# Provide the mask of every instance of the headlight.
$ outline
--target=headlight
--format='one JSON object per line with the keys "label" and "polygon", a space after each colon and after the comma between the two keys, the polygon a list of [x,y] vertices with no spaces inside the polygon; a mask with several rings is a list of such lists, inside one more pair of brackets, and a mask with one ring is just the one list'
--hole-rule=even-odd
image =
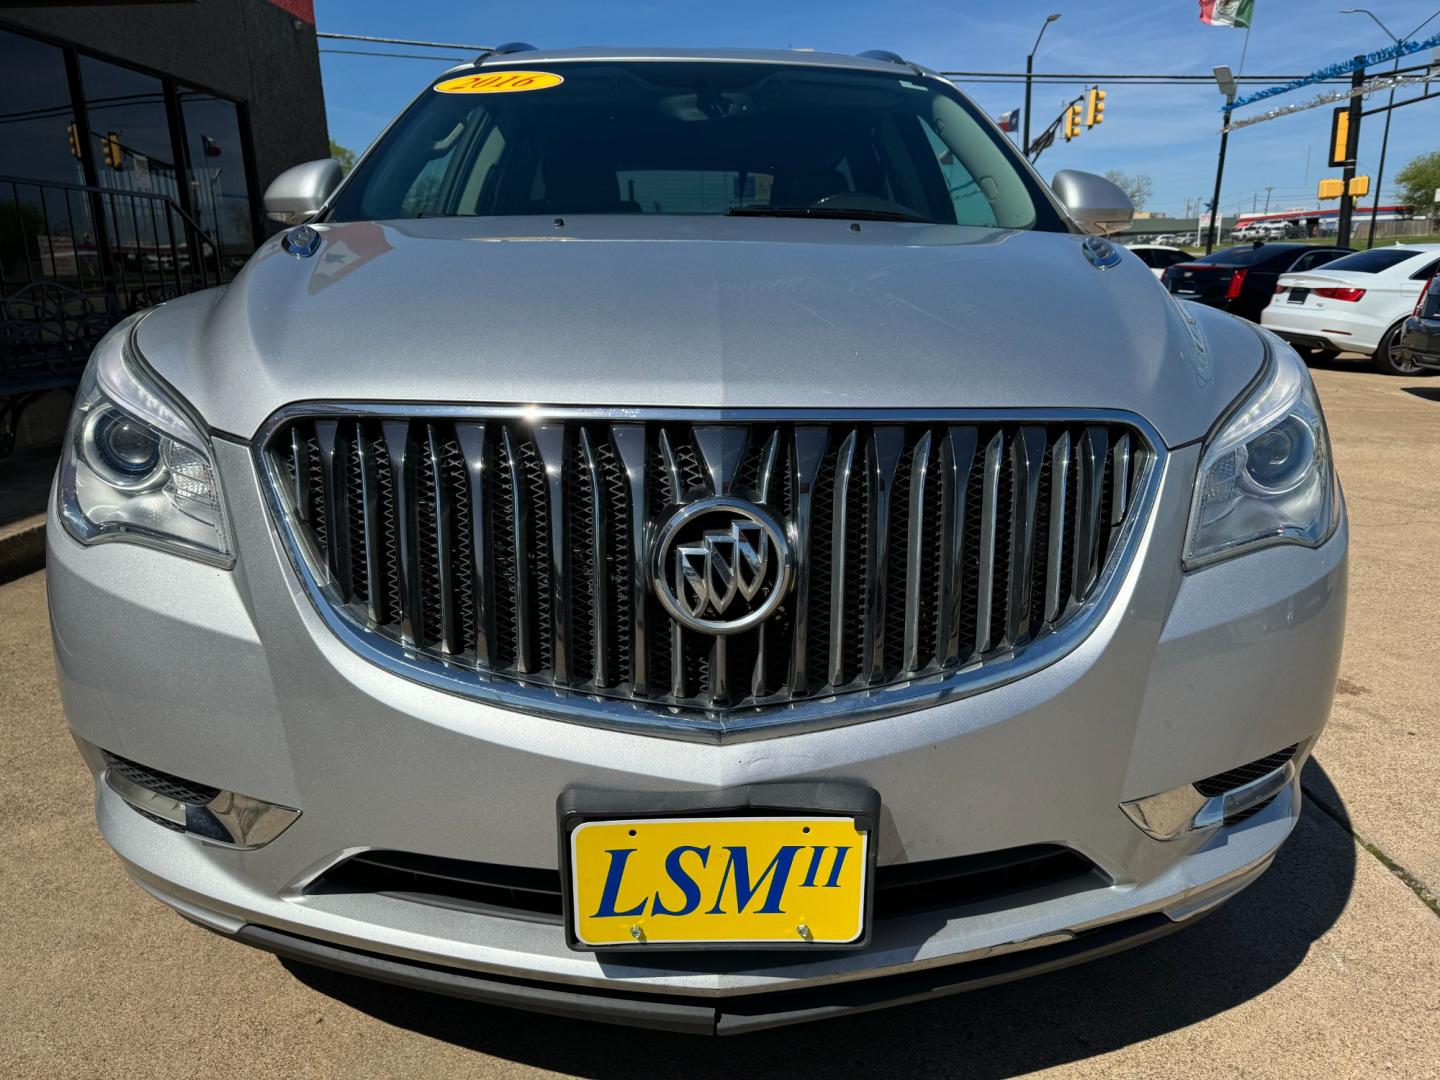
{"label": "headlight", "polygon": [[125,539],[227,567],[234,563],[209,440],[185,408],[143,370],[130,341],[135,323],[127,322],[99,343],[79,387],[62,458],[58,485],[59,513],[68,532],[83,544]]}
{"label": "headlight", "polygon": [[1183,557],[1187,568],[1195,568],[1241,552],[1276,543],[1296,543],[1314,547],[1328,540],[1339,523],[1340,502],[1323,415],[1308,371],[1293,349],[1266,335],[1267,367],[1259,385],[1237,406],[1210,437],[1202,456]]}

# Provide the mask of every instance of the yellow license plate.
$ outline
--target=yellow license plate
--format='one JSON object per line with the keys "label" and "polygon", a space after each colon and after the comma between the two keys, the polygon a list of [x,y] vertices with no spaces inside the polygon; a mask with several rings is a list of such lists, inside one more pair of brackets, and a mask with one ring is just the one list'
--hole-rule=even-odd
{"label": "yellow license plate", "polygon": [[745,817],[615,820],[582,822],[571,831],[571,924],[576,939],[584,946],[746,944],[849,944],[863,938],[868,864],[867,833],[846,817]]}

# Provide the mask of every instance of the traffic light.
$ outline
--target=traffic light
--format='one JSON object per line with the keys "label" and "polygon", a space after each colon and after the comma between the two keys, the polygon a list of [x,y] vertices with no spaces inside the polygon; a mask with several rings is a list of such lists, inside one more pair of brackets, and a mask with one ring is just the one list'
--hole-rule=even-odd
{"label": "traffic light", "polygon": [[117,133],[111,132],[106,135],[103,144],[103,156],[105,161],[112,169],[121,170],[124,166],[124,152]]}
{"label": "traffic light", "polygon": [[1362,197],[1368,195],[1370,190],[1370,177],[1366,175],[1351,177],[1348,187],[1348,194],[1353,198]]}
{"label": "traffic light", "polygon": [[82,150],[77,125],[75,122],[70,122],[67,126],[67,130],[70,153],[77,159],[82,159]]}
{"label": "traffic light", "polygon": [[1106,96],[1106,92],[1096,87],[1088,91],[1088,104],[1086,124],[1087,128],[1092,128],[1103,121],[1104,115],[1104,104]]}
{"label": "traffic light", "polygon": [[1330,154],[1328,164],[1332,167],[1342,167],[1346,165],[1350,156],[1349,147],[1350,113],[1349,105],[1334,109],[1332,117],[1332,124],[1330,142]]}
{"label": "traffic light", "polygon": [[1319,181],[1317,194],[1319,199],[1324,200],[1339,198],[1344,194],[1345,184],[1342,179],[1330,178],[1323,178]]}
{"label": "traffic light", "polygon": [[1072,104],[1065,110],[1064,129],[1064,135],[1067,142],[1080,135],[1080,122],[1081,112],[1078,104]]}

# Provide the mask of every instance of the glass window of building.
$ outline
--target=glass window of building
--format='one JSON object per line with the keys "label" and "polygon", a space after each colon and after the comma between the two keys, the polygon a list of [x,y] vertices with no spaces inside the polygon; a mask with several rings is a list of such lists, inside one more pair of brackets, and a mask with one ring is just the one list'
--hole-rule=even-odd
{"label": "glass window of building", "polygon": [[0,92],[0,176],[84,184],[83,168],[71,145],[73,117],[63,49],[28,37],[0,30],[0,68],[5,74]]}
{"label": "glass window of building", "polygon": [[163,83],[158,78],[83,54],[78,57],[91,136],[91,148],[96,160],[100,185],[123,190],[161,194],[178,201],[176,153],[172,142]]}
{"label": "glass window of building", "polygon": [[[0,30],[0,162],[0,227],[0,298],[11,297],[44,279],[79,289],[87,269],[96,277],[94,233],[85,194],[78,189],[85,181],[80,142],[72,108],[63,49],[22,35]],[[44,187],[26,180],[67,186]],[[24,306],[24,296],[14,302]]]}
{"label": "glass window of building", "polygon": [[81,53],[78,59],[98,183],[105,190],[101,197],[110,252],[110,274],[116,281],[122,307],[128,310],[187,292],[201,283],[201,269],[209,270],[214,256],[179,214],[189,192],[181,192],[182,158],[174,143],[164,84],[159,78]]}
{"label": "glass window of building", "polygon": [[208,232],[217,237],[228,273],[237,270],[255,247],[251,197],[247,178],[243,141],[237,106],[232,102],[195,89],[179,86],[178,93],[188,153],[190,196],[195,215]]}

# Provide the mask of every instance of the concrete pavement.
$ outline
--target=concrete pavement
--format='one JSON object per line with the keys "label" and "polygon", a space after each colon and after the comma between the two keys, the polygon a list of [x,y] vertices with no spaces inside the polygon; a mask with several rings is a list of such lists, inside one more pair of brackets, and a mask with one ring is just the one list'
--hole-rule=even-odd
{"label": "concrete pavement", "polygon": [[[0,943],[0,1077],[194,1076],[375,1077],[422,1076],[826,1076],[1440,1077],[1440,920],[1419,895],[1440,885],[1439,726],[1430,704],[1440,679],[1432,662],[1440,597],[1433,584],[1440,536],[1440,381],[1388,379],[1338,364],[1318,374],[1350,506],[1354,541],[1350,629],[1334,719],[1305,778],[1310,807],[1271,871],[1235,901],[1197,926],[1142,949],[1075,969],[937,1002],[734,1040],[705,1041],[563,1021],[424,996],[282,963],[191,926],[132,887],[94,830],[90,780],[68,740],[54,687],[41,574],[0,586],[0,895],[7,902]],[[1350,836],[1351,826],[1411,883]]]}
{"label": "concrete pavement", "polygon": [[1376,376],[1365,367],[1338,361],[1314,372],[1323,400],[1351,520],[1351,569],[1346,647],[1334,711],[1324,739],[1322,758],[1334,774],[1357,831],[1423,882],[1433,900],[1440,892],[1440,713],[1436,707],[1440,690],[1440,506],[1440,378],[1399,379]]}
{"label": "concrete pavement", "polygon": [[44,560],[44,513],[51,480],[59,452],[59,446],[47,446],[17,451],[0,461],[0,584],[40,569]]}

